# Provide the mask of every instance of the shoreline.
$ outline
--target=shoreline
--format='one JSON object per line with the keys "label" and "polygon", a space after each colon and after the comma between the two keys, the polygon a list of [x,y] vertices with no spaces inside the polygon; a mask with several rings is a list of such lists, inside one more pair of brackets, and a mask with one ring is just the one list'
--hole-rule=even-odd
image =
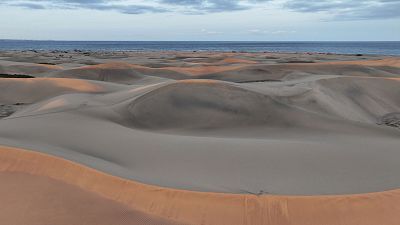
{"label": "shoreline", "polygon": [[153,52],[172,51],[191,52],[195,51],[200,52],[205,52],[209,51],[216,52],[243,52],[260,53],[264,52],[283,53],[303,53],[340,54],[386,55],[400,56],[400,41],[306,41],[272,41],[274,42],[262,41],[247,42],[239,41],[44,41],[4,40],[0,40],[3,46],[0,46],[1,50],[47,50],[51,51],[55,50],[68,51],[72,51],[76,49],[84,51],[124,51]]}
{"label": "shoreline", "polygon": [[106,50],[76,49],[72,50],[52,49],[26,49],[22,50],[18,49],[2,50],[0,48],[0,54],[8,53],[12,52],[17,53],[31,52],[36,53],[110,53],[139,53],[143,54],[148,53],[170,53],[174,54],[185,53],[200,53],[211,54],[215,53],[226,54],[278,54],[285,55],[283,54],[302,55],[322,55],[345,56],[356,56],[360,57],[364,56],[385,57],[399,57],[400,55],[394,55],[359,53],[346,53],[324,52],[310,52],[302,51],[298,52],[284,51],[239,51],[225,50],[227,51],[219,50]]}

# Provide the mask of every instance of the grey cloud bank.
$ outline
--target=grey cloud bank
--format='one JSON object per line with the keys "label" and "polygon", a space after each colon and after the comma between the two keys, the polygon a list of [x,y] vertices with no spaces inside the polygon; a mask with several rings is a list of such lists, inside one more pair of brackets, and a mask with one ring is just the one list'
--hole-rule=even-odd
{"label": "grey cloud bank", "polygon": [[0,4],[37,10],[60,8],[63,9],[77,9],[81,8],[85,9],[102,10],[112,10],[127,14],[159,13],[170,12],[188,14],[202,14],[245,10],[262,7],[274,3],[280,3],[280,8],[298,12],[306,13],[323,12],[327,12],[332,15],[332,18],[336,20],[356,20],[375,19],[400,18],[400,0],[361,0],[355,1],[307,0],[288,0],[284,1],[270,0],[165,0],[139,1],[131,1],[115,0],[111,1],[97,0],[45,0],[35,1],[31,0],[17,1],[6,0]]}
{"label": "grey cloud bank", "polygon": [[396,18],[400,17],[400,0],[369,0],[347,1],[316,0],[289,0],[283,6],[294,11],[303,12],[328,12],[333,15],[334,15],[334,19],[343,20],[366,19],[377,19]]}

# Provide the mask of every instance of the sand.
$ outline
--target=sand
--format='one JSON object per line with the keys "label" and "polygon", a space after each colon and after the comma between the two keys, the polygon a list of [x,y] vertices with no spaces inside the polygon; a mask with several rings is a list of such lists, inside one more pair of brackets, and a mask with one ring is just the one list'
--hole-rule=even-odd
{"label": "sand", "polygon": [[[400,195],[399,190],[367,194],[332,196],[286,196],[259,194],[231,194],[196,192],[164,188],[147,185],[111,176],[66,160],[30,151],[5,147],[0,148],[1,157],[0,180],[9,183],[0,189],[0,193],[11,206],[9,210],[10,214],[1,211],[0,217],[8,219],[15,225],[33,219],[44,224],[49,221],[65,224],[73,222],[92,224],[102,224],[106,222],[122,224],[179,224],[202,224],[248,224],[252,225],[273,224],[285,225],[294,224],[306,225],[311,224],[362,224],[369,225],[382,224],[397,225],[400,218],[398,214]],[[16,219],[15,213],[24,212],[25,217]],[[53,194],[63,193],[64,197],[46,196]],[[90,206],[86,205],[85,201],[98,203]],[[33,207],[28,205],[26,201],[32,201]],[[28,185],[21,188],[20,184]],[[14,195],[18,201],[14,200]]]}
{"label": "sand", "polygon": [[0,187],[1,204],[7,207],[3,207],[0,213],[0,218],[1,224],[24,225],[28,224],[33,225],[52,225],[57,224],[61,225],[80,224],[94,225],[125,224],[156,225],[163,224],[167,225],[180,224],[176,222],[149,215],[133,209],[115,201],[109,200],[99,195],[55,179],[44,176],[32,175],[28,173],[20,172],[1,172],[0,179],[2,183]]}
{"label": "sand", "polygon": [[[0,183],[34,185],[43,195],[49,189],[72,196],[71,203],[90,201],[98,201],[97,207],[87,207],[78,212],[71,211],[70,218],[65,218],[65,208],[56,208],[50,212],[51,203],[33,195],[31,200],[40,206],[35,215],[28,213],[26,218],[35,218],[45,224],[50,222],[44,216],[50,214],[62,224],[71,220],[80,222],[84,213],[97,214],[88,224],[118,220],[113,215],[123,212],[128,224],[143,220],[151,224],[309,224],[398,224],[400,176],[399,172],[400,116],[400,58],[383,56],[366,56],[319,54],[235,53],[198,52],[194,53],[170,52],[69,52],[60,54],[53,52],[0,52],[0,67],[2,73],[31,75],[37,78],[0,78],[0,146]],[[26,189],[16,189],[13,196],[22,196]],[[13,211],[20,211],[24,206],[22,199]],[[8,213],[3,215],[10,221],[14,218]]]}

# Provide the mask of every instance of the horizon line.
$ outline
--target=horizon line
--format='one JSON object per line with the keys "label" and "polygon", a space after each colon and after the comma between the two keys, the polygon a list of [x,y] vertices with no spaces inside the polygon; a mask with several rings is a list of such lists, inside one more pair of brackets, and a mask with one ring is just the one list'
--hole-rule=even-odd
{"label": "horizon line", "polygon": [[56,39],[22,39],[4,38],[0,38],[0,41],[37,41],[70,42],[400,42],[400,40],[284,40],[280,41],[274,40],[261,40],[263,41],[257,40],[78,40]]}

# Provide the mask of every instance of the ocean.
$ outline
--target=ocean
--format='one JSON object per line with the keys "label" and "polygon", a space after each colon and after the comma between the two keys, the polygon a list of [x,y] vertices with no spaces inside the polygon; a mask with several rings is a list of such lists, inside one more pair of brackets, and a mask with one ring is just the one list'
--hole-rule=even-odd
{"label": "ocean", "polygon": [[239,52],[302,52],[325,53],[350,54],[368,54],[391,55],[400,55],[400,41],[384,42],[243,42],[221,41],[41,41],[19,40],[0,40],[0,50],[66,50],[101,51],[217,51],[230,52],[234,51]]}

